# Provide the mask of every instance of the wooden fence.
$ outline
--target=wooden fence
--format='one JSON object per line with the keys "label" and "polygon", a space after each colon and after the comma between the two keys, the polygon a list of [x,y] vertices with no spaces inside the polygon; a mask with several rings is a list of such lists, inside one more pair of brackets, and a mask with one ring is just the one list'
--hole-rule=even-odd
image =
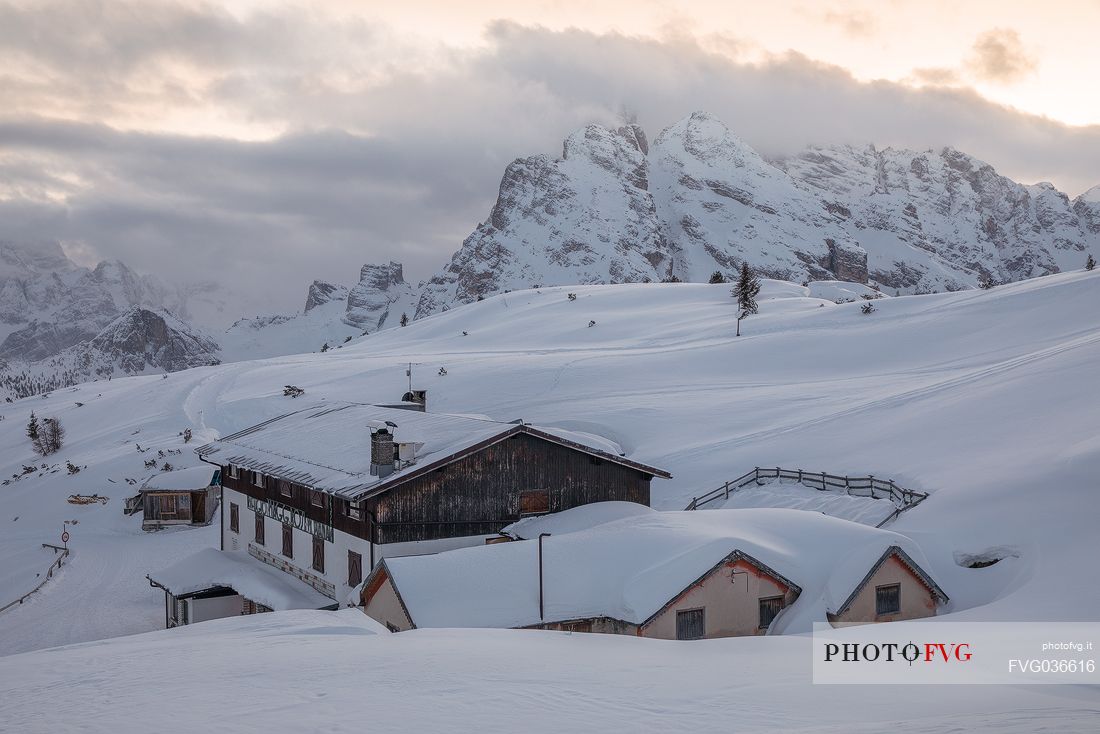
{"label": "wooden fence", "polygon": [[843,490],[849,495],[891,500],[895,507],[895,511],[875,526],[881,527],[897,518],[901,513],[916,506],[927,498],[929,494],[900,487],[891,480],[881,479],[873,476],[855,477],[833,475],[823,472],[809,472],[801,469],[797,470],[755,467],[753,470],[709,492],[694,498],[685,510],[696,510],[710,503],[720,500],[727,500],[732,494],[751,483],[761,486],[766,479],[785,479],[794,480],[806,486],[820,491]]}
{"label": "wooden fence", "polygon": [[43,543],[42,548],[51,548],[55,550],[55,554],[59,554],[53,563],[49,567],[43,580],[28,592],[16,600],[11,602],[0,608],[0,614],[13,606],[20,605],[29,597],[40,590],[52,577],[55,570],[59,569],[63,564],[64,559],[69,556],[70,551],[66,548]]}

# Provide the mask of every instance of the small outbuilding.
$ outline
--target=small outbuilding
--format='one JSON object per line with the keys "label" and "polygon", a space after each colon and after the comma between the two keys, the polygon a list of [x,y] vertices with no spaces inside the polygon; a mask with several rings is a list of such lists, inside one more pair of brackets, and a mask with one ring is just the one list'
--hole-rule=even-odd
{"label": "small outbuilding", "polygon": [[170,526],[183,525],[201,526],[211,524],[219,502],[219,468],[206,465],[156,474],[148,479],[139,490],[143,512],[142,529],[155,530]]}
{"label": "small outbuilding", "polygon": [[206,548],[182,559],[165,569],[147,576],[149,584],[165,591],[165,625],[169,628],[225,617],[294,609],[337,609],[337,604],[310,586],[239,551],[223,551],[213,548]]}
{"label": "small outbuilding", "polygon": [[385,558],[365,580],[360,597],[365,613],[395,631],[424,627],[476,627],[535,628],[625,634],[664,639],[692,639],[811,631],[813,622],[876,622],[932,616],[948,597],[922,568],[923,555],[911,540],[898,534],[808,511],[777,509],[718,510],[707,512],[641,512],[590,527],[581,514],[621,514],[615,507],[608,513],[598,504],[567,511],[573,515],[555,523],[551,515],[539,520],[544,527],[580,527],[577,531],[420,556]]}

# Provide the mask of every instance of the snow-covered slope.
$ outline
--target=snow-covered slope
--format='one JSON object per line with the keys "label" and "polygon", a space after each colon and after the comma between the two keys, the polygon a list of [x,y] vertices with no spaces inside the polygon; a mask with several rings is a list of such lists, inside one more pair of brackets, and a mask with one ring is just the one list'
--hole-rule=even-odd
{"label": "snow-covered slope", "polygon": [[713,116],[698,111],[660,133],[651,147],[637,124],[613,130],[590,125],[566,139],[560,160],[543,155],[517,160],[506,169],[490,216],[468,237],[447,266],[422,287],[417,312],[420,317],[491,293],[547,285],[679,280],[703,282],[716,270],[729,275],[746,261],[763,274],[798,281],[828,279],[876,283],[892,293],[907,294],[972,288],[984,274],[998,281],[1012,281],[1082,267],[1088,250],[1100,250],[1100,199],[1096,188],[1072,201],[1049,184],[1026,186],[1003,177],[990,166],[952,148],[925,152],[855,147],[812,148],[794,156],[766,161]]}
{"label": "snow-covered slope", "polygon": [[[0,542],[0,578],[22,578],[38,567],[40,543],[56,541],[63,520],[74,520],[71,564],[23,607],[0,614],[0,654],[153,629],[163,624],[163,598],[143,580],[186,550],[216,543],[216,530],[140,532],[140,520],[122,515],[121,501],[154,471],[145,462],[197,465],[192,447],[296,408],[301,400],[282,396],[284,384],[300,385],[309,400],[394,401],[407,389],[406,364],[412,361],[414,386],[428,389],[431,410],[527,421],[607,437],[633,459],[668,468],[675,478],[652,483],[654,507],[681,510],[691,499],[758,465],[883,477],[932,495],[889,527],[919,544],[936,579],[951,598],[954,619],[1094,619],[1100,595],[1092,560],[1100,551],[1094,525],[1100,506],[1094,480],[1100,469],[1100,400],[1095,389],[1095,365],[1100,362],[1100,272],[1075,272],[981,290],[877,300],[874,314],[861,314],[861,302],[835,304],[796,284],[765,280],[760,313],[743,321],[741,338],[733,337],[734,306],[726,285],[646,284],[552,288],[509,293],[361,338],[339,350],[87,384],[6,405],[0,428]],[[40,418],[58,416],[67,430],[66,447],[44,461],[33,454],[23,431],[32,409]],[[955,556],[980,555],[997,548],[1007,559],[982,570],[960,567]],[[64,499],[73,492],[110,496],[107,505],[70,506]],[[66,460],[84,468],[76,476],[65,473]],[[195,433],[189,445],[181,434],[187,427]]]}

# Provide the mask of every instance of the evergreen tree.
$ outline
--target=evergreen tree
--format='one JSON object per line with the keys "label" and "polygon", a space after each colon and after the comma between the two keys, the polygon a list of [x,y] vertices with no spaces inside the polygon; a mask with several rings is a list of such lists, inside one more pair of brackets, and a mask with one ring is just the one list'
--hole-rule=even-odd
{"label": "evergreen tree", "polygon": [[34,444],[39,438],[40,432],[40,428],[38,420],[34,412],[32,411],[29,422],[26,429],[26,435]]}
{"label": "evergreen tree", "polygon": [[979,279],[979,288],[986,290],[991,289],[997,285],[996,281],[987,273],[982,273]]}
{"label": "evergreen tree", "polygon": [[749,268],[748,264],[743,261],[738,280],[730,293],[737,301],[738,305],[737,328],[737,336],[741,335],[739,329],[741,320],[749,315],[758,313],[758,305],[755,299],[761,288],[759,280]]}
{"label": "evergreen tree", "polygon": [[711,275],[708,282],[711,284],[721,284],[727,282],[725,277],[721,272],[716,270]]}
{"label": "evergreen tree", "polygon": [[400,326],[404,327],[408,325],[409,319],[406,313],[402,313],[400,320]]}
{"label": "evergreen tree", "polygon": [[1093,256],[1089,254],[1086,261],[1085,269],[1088,271],[1092,271],[1096,266],[1096,262]]}

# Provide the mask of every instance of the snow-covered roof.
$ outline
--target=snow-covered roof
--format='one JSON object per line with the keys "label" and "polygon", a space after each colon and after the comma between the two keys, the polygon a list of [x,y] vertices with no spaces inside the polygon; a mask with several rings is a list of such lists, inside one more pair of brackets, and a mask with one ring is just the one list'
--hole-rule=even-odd
{"label": "snow-covered roof", "polygon": [[245,597],[277,611],[292,609],[319,609],[334,605],[333,600],[287,574],[254,559],[243,551],[222,551],[215,548],[205,548],[156,573],[150,575],[150,579],[174,595],[179,596],[219,587],[228,587]]}
{"label": "snow-covered roof", "polygon": [[385,567],[416,627],[522,627],[547,622],[603,616],[638,624],[648,620],[678,594],[734,552],[750,559],[802,589],[797,601],[775,624],[772,633],[809,631],[814,621],[826,621],[826,612],[836,612],[888,550],[899,547],[914,566],[928,566],[921,551],[908,537],[812,512],[783,509],[745,509],[698,512],[657,512],[635,515],[585,529],[544,538],[543,553],[544,620],[539,619],[538,541],[526,540],[466,548],[432,555],[386,558],[374,573]]}
{"label": "snow-covered roof", "polygon": [[142,491],[178,491],[200,489],[210,485],[217,469],[211,465],[206,465],[155,474],[144,482],[141,488]]}
{"label": "snow-covered roof", "polygon": [[556,535],[584,530],[619,519],[658,512],[646,505],[624,501],[606,501],[587,504],[565,510],[560,512],[524,518],[503,528],[501,533],[517,539],[529,539],[536,538],[543,533]]}
{"label": "snow-covered roof", "polygon": [[[622,458],[619,445],[592,434],[495,421],[474,417],[414,411],[352,402],[328,402],[283,415],[198,448],[199,456],[223,465],[233,464],[352,499],[381,492],[399,482],[451,462],[484,447],[521,433],[535,436],[658,476],[669,477],[667,472]],[[395,442],[415,441],[422,444],[415,464],[407,465],[382,478],[371,474],[370,425],[389,422],[397,425],[392,431]]]}

